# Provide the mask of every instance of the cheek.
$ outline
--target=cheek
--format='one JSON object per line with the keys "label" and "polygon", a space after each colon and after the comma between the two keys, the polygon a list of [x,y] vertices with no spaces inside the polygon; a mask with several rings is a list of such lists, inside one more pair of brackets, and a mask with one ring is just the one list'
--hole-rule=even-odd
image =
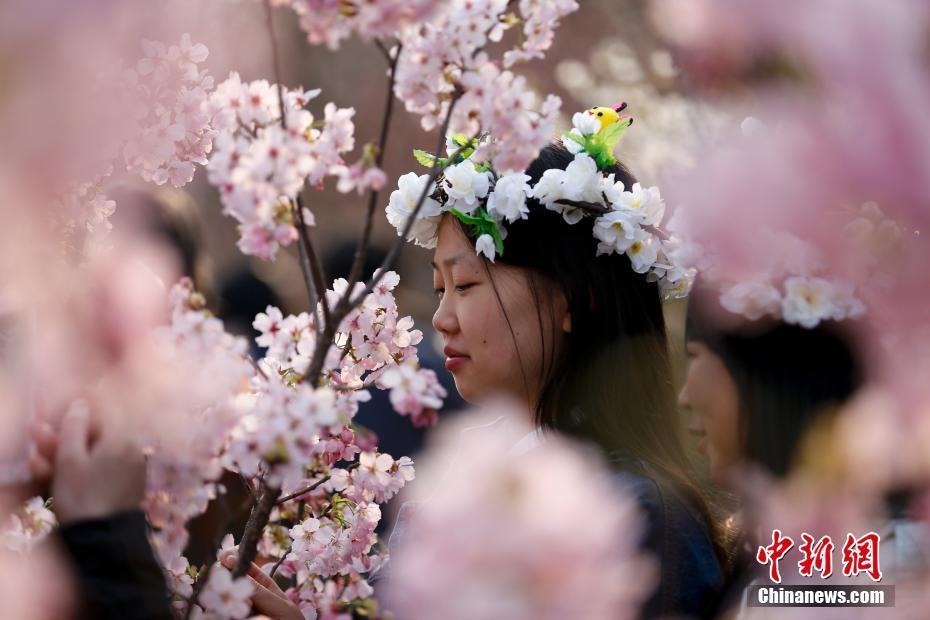
{"label": "cheek", "polygon": [[718,381],[713,400],[713,405],[708,413],[705,423],[709,441],[718,461],[718,466],[723,468],[731,466],[739,460],[741,451],[739,437],[739,403],[736,388],[728,376],[723,380]]}

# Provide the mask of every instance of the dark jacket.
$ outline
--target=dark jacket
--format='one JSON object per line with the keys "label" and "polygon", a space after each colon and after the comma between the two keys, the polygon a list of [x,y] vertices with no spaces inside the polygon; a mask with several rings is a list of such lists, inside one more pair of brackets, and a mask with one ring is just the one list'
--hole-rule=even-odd
{"label": "dark jacket", "polygon": [[76,618],[83,620],[167,620],[172,619],[164,576],[155,558],[147,538],[145,517],[139,509],[101,518],[65,524],[59,530],[59,536],[74,565],[78,583],[80,606]]}
{"label": "dark jacket", "polygon": [[656,557],[660,564],[660,577],[657,589],[645,605],[641,615],[645,618],[680,616],[695,618],[713,617],[712,613],[724,583],[724,574],[714,548],[708,523],[696,505],[673,483],[665,481],[661,475],[637,460],[614,458],[612,463],[619,468],[616,478],[617,486],[635,498],[643,512],[646,528],[642,546]]}

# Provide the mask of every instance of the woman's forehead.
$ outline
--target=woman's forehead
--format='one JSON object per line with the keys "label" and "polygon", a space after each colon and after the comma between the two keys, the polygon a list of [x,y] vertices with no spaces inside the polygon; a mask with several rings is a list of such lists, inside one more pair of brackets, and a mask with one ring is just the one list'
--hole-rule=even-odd
{"label": "woman's forehead", "polygon": [[480,266],[480,259],[476,254],[474,248],[464,232],[453,217],[444,216],[439,226],[437,242],[433,257],[433,266],[441,268],[456,265],[461,265],[475,268]]}

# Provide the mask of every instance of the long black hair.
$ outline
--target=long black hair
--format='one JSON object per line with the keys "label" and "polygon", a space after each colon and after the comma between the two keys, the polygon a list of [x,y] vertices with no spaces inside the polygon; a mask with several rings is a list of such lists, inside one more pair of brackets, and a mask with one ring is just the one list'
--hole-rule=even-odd
{"label": "long black hair", "polygon": [[[499,263],[524,268],[536,307],[544,358],[538,379],[542,386],[535,413],[537,424],[544,429],[555,430],[597,445],[603,452],[621,462],[630,457],[645,463],[650,471],[658,473],[656,483],[669,484],[698,507],[711,524],[707,508],[692,475],[692,469],[682,441],[668,352],[665,320],[658,285],[634,270],[628,256],[621,254],[597,255],[597,239],[592,235],[594,219],[588,216],[572,226],[565,223],[561,214],[548,209],[534,199],[528,199],[529,217],[507,225],[508,233]],[[549,168],[565,169],[575,157],[559,143],[546,146],[525,172],[535,184]],[[555,333],[544,334],[544,324],[555,330],[553,295],[548,293],[555,290],[564,293],[571,319],[571,329],[559,354],[545,344],[555,342]],[[620,162],[607,171],[630,189],[636,180]],[[544,313],[550,313],[550,321],[543,321]]]}
{"label": "long black hair", "polygon": [[854,327],[851,323],[825,321],[810,329],[772,319],[738,324],[720,319],[726,315],[717,302],[715,291],[702,287],[699,282],[691,296],[686,326],[686,340],[702,343],[720,357],[736,385],[739,403],[739,432],[743,458],[777,476],[785,476],[790,470],[808,431],[831,415],[854,394],[864,381],[860,353],[855,346]]}

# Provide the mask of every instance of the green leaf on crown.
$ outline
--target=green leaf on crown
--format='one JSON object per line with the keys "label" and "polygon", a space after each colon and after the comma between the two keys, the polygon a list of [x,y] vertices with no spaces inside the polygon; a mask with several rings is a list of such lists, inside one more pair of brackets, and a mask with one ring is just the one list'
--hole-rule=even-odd
{"label": "green leaf on crown", "polygon": [[[429,168],[432,168],[437,157],[421,149],[415,149],[413,152],[414,156],[419,163]],[[440,158],[438,164],[440,167],[444,167],[448,160],[444,158]]]}
{"label": "green leaf on crown", "polygon": [[472,232],[476,239],[484,234],[489,234],[494,241],[497,256],[502,256],[504,251],[503,242],[497,221],[490,215],[484,207],[478,207],[473,215],[463,213],[454,208],[449,210],[453,215],[465,224],[472,226]]}
{"label": "green leaf on crown", "polygon": [[628,127],[633,123],[629,118],[609,125],[595,134],[584,136],[579,136],[570,132],[565,134],[568,138],[582,146],[585,152],[594,159],[599,169],[606,169],[618,163],[613,154],[616,146]]}

